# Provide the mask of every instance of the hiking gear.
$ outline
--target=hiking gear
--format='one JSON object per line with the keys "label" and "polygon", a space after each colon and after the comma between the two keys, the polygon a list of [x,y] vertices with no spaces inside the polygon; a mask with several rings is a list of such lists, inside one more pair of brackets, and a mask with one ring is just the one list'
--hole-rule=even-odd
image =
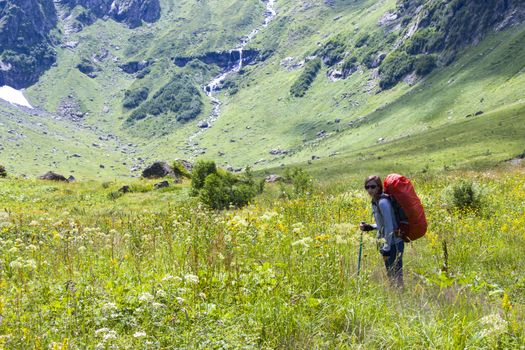
{"label": "hiking gear", "polygon": [[359,277],[361,266],[362,251],[363,245],[363,231],[361,231],[360,242],[358,258],[358,263],[357,274]]}
{"label": "hiking gear", "polygon": [[389,174],[384,180],[384,193],[388,194],[395,212],[399,225],[399,229],[405,242],[410,242],[424,236],[427,230],[427,223],[423,207],[419,198],[416,193],[412,184],[409,179],[404,176],[397,174]]}
{"label": "hiking gear", "polygon": [[363,227],[362,231],[371,231],[375,230],[375,227],[369,224],[363,223]]}

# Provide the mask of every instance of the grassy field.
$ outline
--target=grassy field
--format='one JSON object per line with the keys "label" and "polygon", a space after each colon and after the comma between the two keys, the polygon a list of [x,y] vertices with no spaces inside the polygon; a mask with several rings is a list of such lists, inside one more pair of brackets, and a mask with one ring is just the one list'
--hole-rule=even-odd
{"label": "grassy field", "polygon": [[[188,183],[153,191],[153,182],[92,181],[64,184],[11,178],[0,180],[3,209],[0,215],[0,349],[81,349],[85,348],[160,349],[184,348],[225,349],[401,348],[406,349],[521,349],[525,343],[525,287],[523,249],[525,242],[525,171],[521,166],[483,172],[428,172],[411,177],[426,209],[430,229],[425,237],[407,246],[405,254],[405,290],[390,288],[372,234],[364,234],[362,272],[357,277],[357,260],[360,236],[358,221],[371,221],[368,197],[362,189],[362,177],[353,175],[317,182],[312,193],[288,199],[280,197],[281,186],[271,185],[248,208],[218,212],[210,211],[188,196]],[[465,178],[482,197],[477,210],[460,210],[452,204],[451,189]],[[117,192],[122,185],[130,185],[132,192],[124,194]]]}

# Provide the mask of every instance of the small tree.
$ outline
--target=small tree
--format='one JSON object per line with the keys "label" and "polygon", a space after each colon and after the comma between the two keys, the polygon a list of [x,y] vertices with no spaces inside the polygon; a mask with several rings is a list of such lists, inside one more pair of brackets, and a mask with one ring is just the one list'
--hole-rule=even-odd
{"label": "small tree", "polygon": [[192,183],[192,195],[194,196],[198,195],[200,189],[204,186],[205,180],[208,175],[217,173],[216,164],[212,161],[203,161],[201,160],[196,163],[192,171],[192,177],[191,175]]}

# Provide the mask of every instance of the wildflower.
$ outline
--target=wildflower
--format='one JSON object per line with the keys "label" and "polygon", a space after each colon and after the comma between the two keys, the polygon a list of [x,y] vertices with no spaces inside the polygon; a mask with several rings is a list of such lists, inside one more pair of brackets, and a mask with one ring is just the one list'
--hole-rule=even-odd
{"label": "wildflower", "polygon": [[23,266],[22,262],[18,259],[13,261],[8,265],[13,269],[19,269],[23,267]]}
{"label": "wildflower", "polygon": [[109,331],[105,334],[103,338],[105,341],[115,339],[117,338],[117,334],[116,331],[112,330]]}
{"label": "wildflower", "polygon": [[185,299],[181,297],[176,297],[177,302],[182,305],[185,301]]}
{"label": "wildflower", "polygon": [[156,296],[160,298],[162,298],[166,296],[166,292],[164,290],[160,289],[156,292]]}
{"label": "wildflower", "polygon": [[99,336],[101,334],[106,333],[111,330],[108,328],[104,328],[106,327],[102,328],[101,328],[95,331],[95,336]]}
{"label": "wildflower", "polygon": [[198,276],[191,274],[186,274],[184,277],[185,280],[192,284],[197,284],[199,283],[199,279]]}
{"label": "wildflower", "polygon": [[305,238],[298,240],[292,243],[292,246],[296,246],[299,245],[304,247],[307,248],[309,247],[309,243],[310,243],[314,240],[310,237],[305,237]]}
{"label": "wildflower", "polygon": [[133,334],[135,335],[132,335],[136,338],[146,337],[147,336],[146,332],[142,331],[139,331]]}
{"label": "wildflower", "polygon": [[84,253],[86,251],[86,247],[84,246],[79,246],[81,247],[77,247],[79,248],[77,249],[79,253]]}
{"label": "wildflower", "polygon": [[480,333],[481,337],[484,337],[492,335],[497,335],[501,334],[505,332],[507,328],[507,321],[502,318],[499,314],[490,314],[480,319],[480,324],[485,327]]}
{"label": "wildflower", "polygon": [[32,259],[28,259],[30,260],[26,260],[25,263],[24,267],[29,269],[32,270],[36,269],[36,261]]}
{"label": "wildflower", "polygon": [[154,299],[153,295],[147,292],[143,292],[145,293],[140,294],[138,298],[139,300],[140,301],[145,302],[152,301]]}

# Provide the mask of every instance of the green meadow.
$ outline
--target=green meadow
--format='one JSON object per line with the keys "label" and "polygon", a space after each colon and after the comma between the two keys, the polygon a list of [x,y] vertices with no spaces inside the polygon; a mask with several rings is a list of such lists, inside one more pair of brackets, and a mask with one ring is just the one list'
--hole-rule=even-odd
{"label": "green meadow", "polygon": [[[332,180],[313,180],[313,191],[293,194],[293,185],[268,184],[263,192],[246,208],[221,211],[211,211],[190,195],[188,182],[155,191],[151,180],[86,181],[66,184],[10,177],[0,180],[3,209],[0,214],[0,348],[11,349],[306,349],[324,348],[479,349],[521,349],[525,343],[525,287],[523,249],[525,242],[525,174],[522,166],[501,166],[490,171],[427,172],[414,174],[411,178],[424,205],[430,227],[425,237],[406,246],[404,258],[405,287],[402,291],[389,286],[373,233],[360,234],[358,222],[372,220],[368,197],[362,188],[362,176],[348,175]],[[473,206],[460,208],[452,193],[462,181],[467,181],[475,193]],[[361,238],[363,250],[360,275],[356,274]],[[123,184],[131,186],[128,194],[117,191]]]}

